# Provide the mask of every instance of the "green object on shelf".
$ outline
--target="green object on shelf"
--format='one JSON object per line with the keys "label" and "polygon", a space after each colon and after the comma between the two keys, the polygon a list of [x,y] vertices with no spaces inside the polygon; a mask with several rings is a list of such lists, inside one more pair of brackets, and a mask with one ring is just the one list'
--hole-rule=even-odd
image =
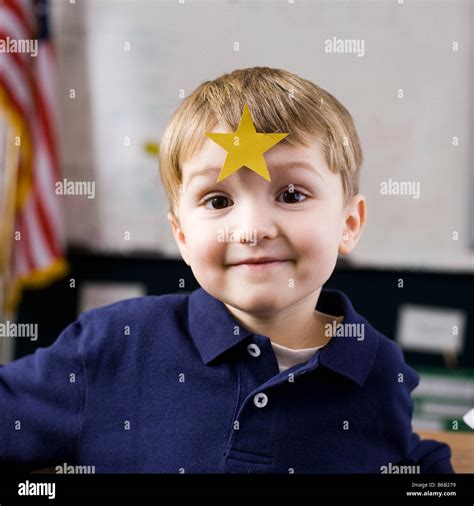
{"label": "green object on shelf", "polygon": [[420,385],[413,391],[414,409],[414,415],[419,426],[428,428],[433,427],[451,432],[472,432],[471,428],[463,421],[463,417],[474,405],[474,371],[467,369],[459,369],[453,370],[444,368],[428,367],[420,367],[416,369],[420,376]]}
{"label": "green object on shelf", "polygon": [[159,144],[155,142],[150,142],[152,141],[144,143],[144,150],[150,154],[155,155],[159,154]]}

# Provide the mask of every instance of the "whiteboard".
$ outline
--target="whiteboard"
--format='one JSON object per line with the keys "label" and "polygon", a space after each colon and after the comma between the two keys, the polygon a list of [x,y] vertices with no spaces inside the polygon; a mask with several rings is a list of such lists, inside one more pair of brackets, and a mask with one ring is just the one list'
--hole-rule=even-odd
{"label": "whiteboard", "polygon": [[[361,189],[368,201],[368,219],[361,242],[349,258],[357,265],[431,269],[474,270],[474,257],[470,237],[473,209],[469,206],[472,168],[472,94],[474,90],[472,64],[472,2],[467,0],[425,1],[313,1],[293,0],[239,1],[91,0],[72,3],[59,0],[52,2],[59,63],[59,95],[61,102],[61,148],[63,175],[72,180],[96,180],[96,199],[76,198],[64,199],[69,241],[97,251],[159,253],[171,257],[180,257],[166,217],[167,201],[159,179],[157,160],[142,147],[148,142],[158,142],[168,120],[180,102],[179,89],[188,94],[204,81],[241,67],[262,66],[285,68],[315,82],[337,97],[350,110],[362,141],[365,159],[361,175]],[[421,198],[390,198],[380,193],[380,184],[390,179],[420,182]],[[325,41],[334,37],[364,40],[364,55],[325,53]],[[396,95],[401,88],[404,92],[403,100]],[[70,89],[75,89],[75,99],[70,98]]]}

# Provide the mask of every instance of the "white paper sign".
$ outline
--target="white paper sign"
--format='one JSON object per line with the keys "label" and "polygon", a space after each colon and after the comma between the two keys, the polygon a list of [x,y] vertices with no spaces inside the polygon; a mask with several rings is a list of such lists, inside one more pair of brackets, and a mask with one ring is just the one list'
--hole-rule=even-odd
{"label": "white paper sign", "polygon": [[87,310],[111,304],[125,299],[142,296],[146,294],[146,290],[144,285],[137,283],[96,282],[89,282],[81,284],[79,308],[81,313]]}
{"label": "white paper sign", "polygon": [[399,311],[397,326],[396,340],[404,349],[438,353],[453,352],[457,354],[461,351],[464,338],[466,315],[462,310],[424,306],[412,305],[402,305]]}

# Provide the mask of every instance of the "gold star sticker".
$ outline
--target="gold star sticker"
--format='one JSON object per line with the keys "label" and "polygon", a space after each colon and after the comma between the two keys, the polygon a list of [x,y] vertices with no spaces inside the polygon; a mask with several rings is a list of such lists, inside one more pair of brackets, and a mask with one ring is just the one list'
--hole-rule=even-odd
{"label": "gold star sticker", "polygon": [[252,170],[268,181],[271,181],[263,153],[268,150],[287,136],[289,133],[257,133],[247,104],[246,104],[236,132],[234,133],[217,133],[205,132],[205,135],[225,149],[227,153],[226,159],[218,177],[217,182],[224,180],[243,166]]}

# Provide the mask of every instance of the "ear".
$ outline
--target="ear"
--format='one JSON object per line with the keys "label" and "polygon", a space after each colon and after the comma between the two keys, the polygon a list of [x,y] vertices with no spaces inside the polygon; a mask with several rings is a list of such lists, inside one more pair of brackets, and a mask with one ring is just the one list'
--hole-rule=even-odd
{"label": "ear", "polygon": [[174,237],[183,259],[188,266],[190,266],[190,263],[188,259],[188,250],[185,235],[182,229],[178,219],[172,212],[168,212],[167,217],[172,229],[173,235]]}
{"label": "ear", "polygon": [[338,252],[343,255],[349,254],[356,246],[361,236],[366,219],[366,201],[364,195],[359,194],[352,197],[346,205],[344,213],[344,225],[342,234],[339,245]]}

